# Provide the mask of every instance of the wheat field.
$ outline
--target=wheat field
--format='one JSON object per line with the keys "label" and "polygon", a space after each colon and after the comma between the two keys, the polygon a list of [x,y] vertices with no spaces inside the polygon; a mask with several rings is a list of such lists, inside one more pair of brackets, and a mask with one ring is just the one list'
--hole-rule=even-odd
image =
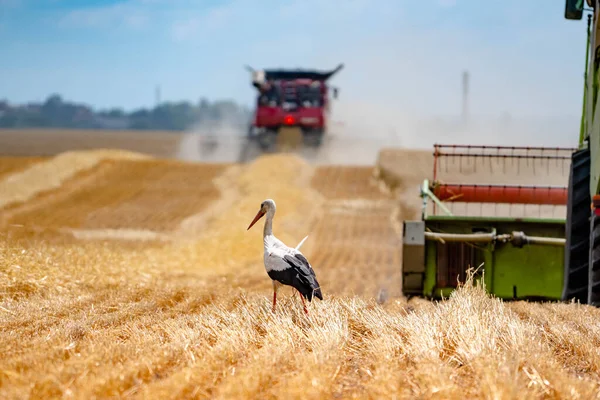
{"label": "wheat field", "polygon": [[[417,214],[419,199],[406,197],[427,171],[412,170],[396,178],[393,191],[378,181],[376,170],[369,167],[313,166],[290,154],[264,156],[249,165],[184,163],[120,151],[79,151],[51,157],[0,158],[0,399],[71,398],[229,399],[312,398],[406,399],[461,398],[527,399],[600,398],[600,309],[574,304],[504,302],[491,297],[469,280],[448,299],[437,303],[419,299],[406,300],[399,291],[401,271],[400,220]],[[261,227],[245,230],[264,198],[273,198],[278,203],[273,232],[293,247],[306,235],[310,235],[302,249],[315,268],[325,299],[311,303],[306,317],[299,300],[290,289],[281,290],[276,313],[271,313],[271,283],[263,268]],[[403,163],[429,166],[428,155],[406,152]]]}

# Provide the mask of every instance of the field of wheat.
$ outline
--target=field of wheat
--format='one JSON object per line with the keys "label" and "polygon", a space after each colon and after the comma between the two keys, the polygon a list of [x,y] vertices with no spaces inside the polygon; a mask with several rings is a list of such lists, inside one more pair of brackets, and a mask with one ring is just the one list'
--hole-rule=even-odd
{"label": "field of wheat", "polygon": [[[600,310],[575,304],[505,303],[486,295],[483,289],[468,282],[445,301],[407,300],[401,296],[400,220],[417,214],[419,199],[410,197],[416,183],[430,171],[430,155],[406,152],[401,158],[410,168],[399,171],[391,188],[381,184],[373,167],[314,166],[294,156],[282,154],[261,157],[249,165],[188,163],[152,158],[122,151],[67,152],[54,157],[0,158],[0,398],[174,398],[305,398],[484,398],[507,399],[570,398],[600,398]],[[288,289],[280,291],[277,313],[271,313],[271,284],[262,264],[262,227],[245,230],[265,197],[278,202],[273,233],[293,247],[306,235],[310,235],[302,249],[314,266],[323,290],[324,300],[311,303],[306,317],[299,299]]]}

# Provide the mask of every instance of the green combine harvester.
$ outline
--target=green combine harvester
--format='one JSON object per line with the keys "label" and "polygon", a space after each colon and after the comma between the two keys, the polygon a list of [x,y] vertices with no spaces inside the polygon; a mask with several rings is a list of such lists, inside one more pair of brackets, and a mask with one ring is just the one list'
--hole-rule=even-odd
{"label": "green combine harvester", "polygon": [[585,10],[583,0],[566,0],[565,19],[580,20],[588,10],[587,28],[586,75],[579,144],[577,148],[435,145],[433,175],[431,180],[425,180],[421,188],[423,202],[421,220],[404,222],[403,241],[403,290],[406,296],[447,297],[464,280],[468,269],[476,270],[476,279],[483,279],[488,292],[502,299],[514,299],[578,301],[583,304],[600,305],[600,123],[594,119],[598,104],[600,56],[600,24],[594,0],[587,0]]}
{"label": "green combine harvester", "polygon": [[432,298],[447,297],[460,281],[464,282],[467,270],[471,268],[477,270],[477,279],[483,277],[487,290],[499,297],[507,299],[560,299],[563,291],[563,264],[565,244],[565,218],[568,195],[567,184],[571,155],[575,149],[555,148],[454,145],[435,145],[433,179],[424,181],[421,188],[423,202],[421,220],[404,222],[403,247],[403,291],[407,296],[416,295]]}
{"label": "green combine harvester", "polygon": [[578,150],[573,153],[569,185],[569,198],[567,210],[564,284],[562,300],[576,299],[582,303],[600,306],[600,161],[599,157],[600,143],[600,121],[595,120],[599,86],[600,48],[600,27],[598,10],[596,1],[589,0],[585,1],[589,9],[584,10],[584,0],[566,0],[565,18],[571,20],[582,20],[584,11],[588,11],[587,20],[587,40],[583,108]]}

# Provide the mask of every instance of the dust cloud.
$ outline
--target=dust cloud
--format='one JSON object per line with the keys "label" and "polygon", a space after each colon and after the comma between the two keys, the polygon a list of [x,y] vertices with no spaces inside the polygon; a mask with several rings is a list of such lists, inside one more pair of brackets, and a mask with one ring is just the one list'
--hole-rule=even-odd
{"label": "dust cloud", "polygon": [[535,117],[512,117],[507,114],[469,117],[465,120],[458,115],[452,116],[424,116],[412,115],[390,106],[373,103],[348,102],[341,101],[333,104],[332,117],[332,135],[349,142],[355,142],[359,145],[368,144],[368,147],[396,147],[416,149],[431,149],[435,143],[453,144],[500,145],[524,146],[575,147],[579,133],[579,117],[555,117],[551,116]]}
{"label": "dust cloud", "polygon": [[175,156],[179,159],[186,161],[209,162],[221,163],[222,162],[236,162],[239,158],[241,152],[245,143],[246,132],[238,122],[223,117],[222,119],[213,121],[205,121],[198,123],[181,135],[181,139]]}
{"label": "dust cloud", "polygon": [[[345,67],[331,79],[330,85],[340,89],[340,97],[332,102],[328,137],[323,146],[305,157],[316,163],[353,164],[374,164],[381,148],[432,149],[433,143],[532,146],[576,146],[579,133],[579,115],[581,108],[581,63],[585,54],[567,43],[578,38],[577,28],[562,23],[560,10],[543,10],[554,18],[552,29],[544,33],[546,39],[533,46],[527,40],[533,36],[526,19],[516,21],[498,14],[504,30],[486,36],[468,24],[458,27],[449,22],[458,17],[450,12],[468,8],[470,12],[487,17],[504,12],[501,6],[494,10],[482,5],[406,5],[391,1],[381,2],[375,7],[363,2],[353,2],[333,7],[322,2],[311,1],[295,3],[294,13],[279,15],[277,7],[266,11],[274,25],[269,28],[282,33],[267,40],[256,36],[250,50],[228,61],[227,76],[234,77],[235,95],[253,108],[256,94],[241,66],[248,63],[256,68],[299,68],[327,70],[343,62]],[[198,160],[233,159],[243,145],[245,133],[219,133],[213,153],[199,151],[201,139],[209,141],[209,135],[192,131],[182,141],[180,155]],[[463,94],[462,79],[464,70],[470,73],[466,118],[462,117]],[[311,21],[311,32],[318,36],[318,41],[307,32],[292,30],[291,14],[294,21],[303,20]],[[241,7],[234,15],[231,26],[243,25],[247,19],[243,3],[234,3],[231,7]],[[519,15],[537,15],[540,11],[536,5],[519,4]],[[562,54],[549,50],[546,43],[564,43]],[[294,52],[274,53],[273,48],[290,48],[290,43],[296,44]],[[565,57],[578,62],[560,64]],[[510,43],[508,33],[516,37]],[[330,29],[333,20],[337,29]],[[314,17],[316,8],[320,18]]]}
{"label": "dust cloud", "polygon": [[[316,164],[357,165],[374,165],[381,150],[385,148],[431,150],[435,143],[448,144],[475,144],[480,145],[574,147],[578,138],[579,120],[575,117],[512,117],[508,115],[472,117],[464,121],[460,116],[438,117],[427,117],[411,115],[391,106],[350,100],[333,101],[327,135],[319,149],[297,148],[295,153]],[[224,118],[217,121],[209,121],[197,124],[182,135],[175,156],[181,160],[205,162],[239,162],[250,145],[247,140],[247,126],[240,125],[239,121],[234,121]],[[252,158],[259,156],[260,150],[252,147]]]}

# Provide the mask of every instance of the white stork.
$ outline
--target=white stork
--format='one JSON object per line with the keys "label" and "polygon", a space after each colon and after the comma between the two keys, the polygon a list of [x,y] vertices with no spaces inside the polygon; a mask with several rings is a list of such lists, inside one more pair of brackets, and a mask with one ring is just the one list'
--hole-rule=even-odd
{"label": "white stork", "polygon": [[285,285],[294,287],[298,292],[302,300],[305,314],[309,314],[304,300],[306,299],[310,302],[313,296],[323,300],[322,293],[314,271],[306,258],[299,250],[307,237],[302,240],[296,248],[290,248],[273,235],[272,228],[273,219],[276,209],[275,203],[271,198],[261,202],[260,209],[247,229],[248,230],[261,218],[266,215],[263,234],[264,252],[264,263],[267,273],[272,280],[274,293],[273,296],[273,312],[275,312],[276,300],[277,292],[280,286]]}

